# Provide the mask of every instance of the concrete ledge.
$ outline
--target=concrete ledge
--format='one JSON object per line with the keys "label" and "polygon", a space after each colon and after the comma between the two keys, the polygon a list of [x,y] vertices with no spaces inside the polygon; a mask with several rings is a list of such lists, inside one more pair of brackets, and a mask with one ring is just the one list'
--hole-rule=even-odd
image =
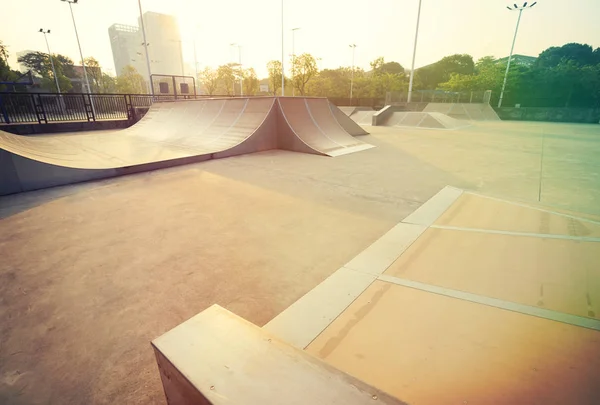
{"label": "concrete ledge", "polygon": [[382,125],[391,115],[394,111],[394,108],[390,105],[386,106],[380,110],[374,113],[372,117],[372,126]]}
{"label": "concrete ledge", "polygon": [[215,304],[206,310],[152,341],[168,405],[276,405],[337,404],[352,405],[365,404],[400,405],[405,403],[359,380],[344,373],[301,350],[296,349],[270,335],[260,328],[240,318]]}

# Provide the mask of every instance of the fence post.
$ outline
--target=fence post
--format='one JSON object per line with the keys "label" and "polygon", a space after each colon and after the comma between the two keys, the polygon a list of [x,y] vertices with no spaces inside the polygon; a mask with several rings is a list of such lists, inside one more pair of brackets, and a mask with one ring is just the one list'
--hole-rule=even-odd
{"label": "fence post", "polygon": [[0,95],[0,112],[1,112],[5,123],[10,123],[8,114],[5,107],[4,106],[2,95]]}
{"label": "fence post", "polygon": [[[36,110],[36,114],[38,118],[38,123],[48,123],[48,121],[44,106],[43,101],[40,94],[37,94],[38,104],[35,103],[35,101],[34,101],[34,105]],[[44,119],[40,119],[40,112],[43,118]],[[35,100],[35,95],[31,95],[34,99]],[[39,112],[37,107],[39,107],[40,111]]]}

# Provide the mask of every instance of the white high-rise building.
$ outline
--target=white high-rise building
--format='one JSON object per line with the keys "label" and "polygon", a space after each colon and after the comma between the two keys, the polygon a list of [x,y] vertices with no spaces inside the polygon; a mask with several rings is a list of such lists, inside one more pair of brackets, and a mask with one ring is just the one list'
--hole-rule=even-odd
{"label": "white high-rise building", "polygon": [[113,24],[108,28],[116,74],[120,75],[125,66],[130,65],[134,67],[140,74],[145,75],[146,71],[145,56],[143,52],[142,37],[138,27],[120,24]]}
{"label": "white high-rise building", "polygon": [[[177,21],[174,16],[152,12],[143,13],[151,70],[153,74],[182,75],[184,70],[181,37]],[[120,75],[124,66],[131,65],[143,76],[147,77],[146,59],[141,28],[120,24],[113,24],[108,30],[112,48],[116,74]]]}

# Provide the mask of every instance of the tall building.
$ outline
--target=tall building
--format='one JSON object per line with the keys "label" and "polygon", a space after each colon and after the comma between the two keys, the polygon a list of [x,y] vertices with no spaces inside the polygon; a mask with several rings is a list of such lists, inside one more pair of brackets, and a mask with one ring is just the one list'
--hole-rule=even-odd
{"label": "tall building", "polygon": [[[185,68],[183,61],[181,37],[177,21],[174,16],[152,12],[147,12],[143,14],[151,70],[153,74],[181,75]],[[146,59],[142,33],[139,27],[120,24],[114,24],[108,28],[116,74],[120,75],[124,66],[131,65],[143,76],[147,77]]]}
{"label": "tall building", "polygon": [[112,50],[116,74],[120,75],[125,66],[130,65],[134,67],[140,74],[144,75],[147,70],[145,63],[145,58],[143,51],[142,37],[138,27],[120,24],[114,24],[109,27],[108,31]]}
{"label": "tall building", "polygon": [[[147,12],[143,14],[149,56],[151,61],[151,69],[153,74],[179,75],[183,75],[184,68],[180,30],[176,19],[174,16],[152,12]],[[139,17],[138,24],[140,24]]]}

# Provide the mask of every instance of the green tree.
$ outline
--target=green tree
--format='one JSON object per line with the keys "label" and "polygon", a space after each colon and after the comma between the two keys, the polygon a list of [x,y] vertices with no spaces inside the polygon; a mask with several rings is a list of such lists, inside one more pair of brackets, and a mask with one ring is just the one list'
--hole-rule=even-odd
{"label": "green tree", "polygon": [[306,91],[306,84],[318,73],[318,69],[316,61],[314,57],[307,53],[305,53],[292,58],[291,62],[292,70],[292,86],[302,95],[304,95]]}
{"label": "green tree", "polygon": [[136,69],[130,65],[126,65],[122,70],[121,75],[118,76],[116,80],[116,90],[118,93],[131,94],[142,94],[147,93],[147,85],[142,75],[138,73]]}
{"label": "green tree", "polygon": [[257,77],[256,73],[253,68],[243,70],[243,86],[245,95],[254,95],[258,92],[259,88],[259,80]]}
{"label": "green tree", "polygon": [[421,88],[428,89],[436,89],[439,83],[443,83],[448,81],[453,73],[465,75],[473,74],[475,70],[475,65],[471,56],[466,54],[455,54],[453,55],[447,56],[436,62],[430,65],[420,68],[415,71],[415,77],[417,77]]}
{"label": "green tree", "polygon": [[50,59],[50,55],[42,52],[30,52],[18,58],[18,62],[23,64],[35,73],[42,78],[42,87],[53,91],[57,91],[54,76],[52,69],[52,63],[53,61],[61,91],[66,92],[72,89],[72,83],[70,79],[76,77],[73,66],[73,61],[69,58],[63,55],[55,54],[52,55],[52,61]]}
{"label": "green tree", "polygon": [[94,57],[89,57],[84,59],[86,70],[87,75],[90,82],[90,86],[93,92],[98,92],[100,88],[103,77],[101,67],[99,63]]}
{"label": "green tree", "polygon": [[99,90],[97,90],[101,93],[115,93],[117,92],[116,83],[116,79],[106,73],[102,73],[99,84]]}
{"label": "green tree", "polygon": [[273,60],[267,63],[267,67],[269,78],[269,82],[270,88],[273,94],[273,95],[277,95],[278,91],[281,87],[282,77],[282,68],[281,61]]}
{"label": "green tree", "polygon": [[577,65],[581,66],[594,65],[600,63],[600,52],[597,48],[595,52],[589,44],[569,43],[559,47],[551,47],[543,51],[536,60],[535,65],[536,68],[552,68],[557,66],[564,61],[571,61]]}
{"label": "green tree", "polygon": [[198,73],[198,80],[202,85],[205,91],[209,95],[214,95],[218,88],[219,84],[219,76],[216,70],[210,67],[206,67]]}
{"label": "green tree", "polygon": [[[9,52],[6,45],[4,45],[0,40],[0,81],[16,81],[20,74],[18,71],[13,71],[10,67],[8,63]],[[0,91],[6,90],[6,85],[0,85]]]}
{"label": "green tree", "polygon": [[218,66],[217,72],[218,82],[218,86],[219,92],[225,94],[230,95],[234,95],[235,83],[236,80],[235,73],[232,66],[229,64],[225,65]]}

